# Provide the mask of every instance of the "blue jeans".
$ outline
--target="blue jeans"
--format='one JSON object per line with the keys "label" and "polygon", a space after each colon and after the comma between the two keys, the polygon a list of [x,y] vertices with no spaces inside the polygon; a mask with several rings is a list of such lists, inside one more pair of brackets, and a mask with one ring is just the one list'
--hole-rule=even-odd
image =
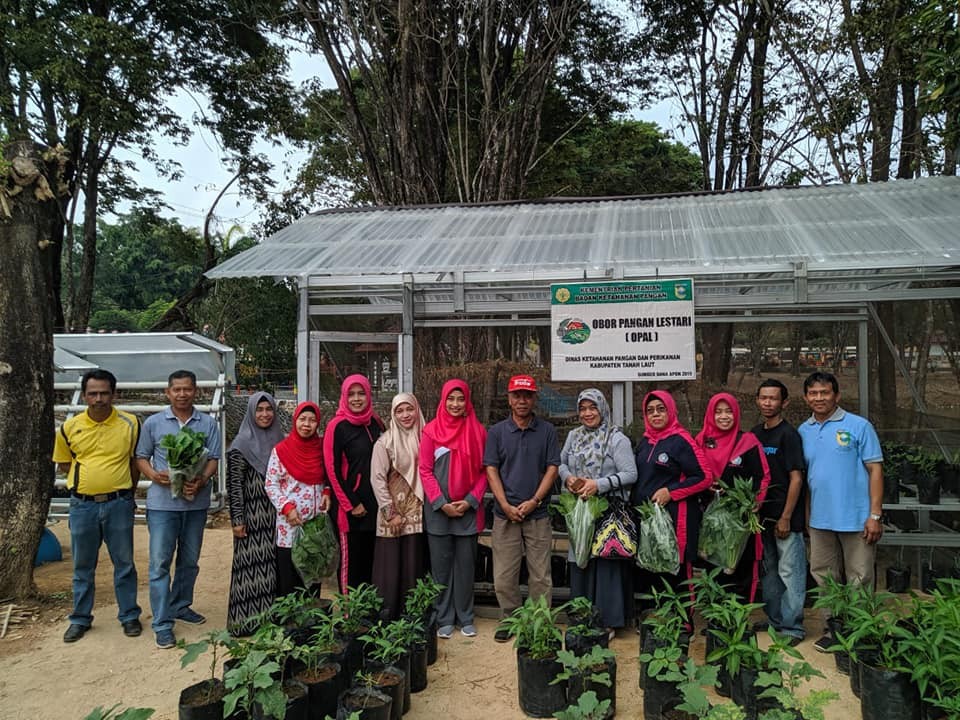
{"label": "blue jeans", "polygon": [[137,574],[133,553],[133,531],[135,500],[131,497],[121,497],[102,503],[81,500],[75,497],[70,497],[69,518],[73,564],[73,611],[69,618],[70,623],[88,627],[92,625],[95,594],[95,576],[101,545],[106,544],[114,569],[114,590],[119,610],[118,619],[122,623],[140,618],[141,610],[137,603]]}
{"label": "blue jeans", "polygon": [[770,623],[781,634],[804,639],[803,613],[806,590],[807,568],[807,559],[802,533],[792,532],[784,539],[776,538],[772,528],[764,532],[763,545],[763,566],[762,589],[766,613]]}
{"label": "blue jeans", "polygon": [[[177,616],[192,605],[195,582],[199,572],[198,564],[207,514],[207,510],[173,511],[147,510],[147,522],[149,533],[149,578],[150,600],[153,617],[151,626],[155,633],[172,629]],[[175,573],[171,584],[170,568],[176,550]]]}

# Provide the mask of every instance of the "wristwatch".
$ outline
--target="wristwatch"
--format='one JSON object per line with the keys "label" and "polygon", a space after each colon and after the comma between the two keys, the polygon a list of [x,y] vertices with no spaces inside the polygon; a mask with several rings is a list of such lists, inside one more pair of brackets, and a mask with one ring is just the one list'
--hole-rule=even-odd
{"label": "wristwatch", "polygon": [[878,514],[872,514],[872,512],[869,516],[869,519],[880,522],[882,518],[882,516]]}

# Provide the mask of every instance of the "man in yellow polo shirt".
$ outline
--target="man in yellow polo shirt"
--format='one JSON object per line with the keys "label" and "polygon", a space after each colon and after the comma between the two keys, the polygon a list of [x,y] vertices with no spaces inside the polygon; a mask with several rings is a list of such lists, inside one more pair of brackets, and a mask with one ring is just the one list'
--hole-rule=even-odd
{"label": "man in yellow polo shirt", "polygon": [[134,492],[139,476],[135,463],[134,453],[140,430],[138,417],[116,410],[112,405],[117,383],[115,376],[108,371],[98,369],[87,372],[81,380],[81,390],[88,410],[67,420],[57,433],[53,459],[61,471],[67,473],[67,485],[71,492],[69,518],[73,564],[73,609],[63,641],[70,644],[82,638],[92,625],[95,588],[95,576],[101,544],[106,543],[114,568],[114,588],[119,610],[118,617],[125,635],[135,637],[141,635],[140,608],[137,603],[137,575],[133,553]]}

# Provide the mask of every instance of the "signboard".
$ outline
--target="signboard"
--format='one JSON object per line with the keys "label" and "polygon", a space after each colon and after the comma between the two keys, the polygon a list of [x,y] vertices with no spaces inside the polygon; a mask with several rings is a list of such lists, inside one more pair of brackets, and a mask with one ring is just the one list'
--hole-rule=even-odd
{"label": "signboard", "polygon": [[639,381],[696,379],[693,286],[692,278],[660,281],[556,284],[551,286],[552,376],[553,381]]}

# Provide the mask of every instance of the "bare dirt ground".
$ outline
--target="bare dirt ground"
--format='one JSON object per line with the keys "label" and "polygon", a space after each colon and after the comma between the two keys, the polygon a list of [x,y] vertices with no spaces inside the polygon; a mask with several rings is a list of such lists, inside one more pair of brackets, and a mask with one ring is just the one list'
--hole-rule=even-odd
{"label": "bare dirt ground", "polygon": [[[149,603],[147,587],[147,530],[143,524],[134,529],[145,633],[139,638],[125,638],[117,621],[111,581],[112,566],[104,548],[97,577],[98,594],[93,628],[78,642],[68,645],[61,642],[70,609],[71,569],[66,521],[52,526],[64,549],[64,560],[37,568],[36,581],[43,599],[36,622],[13,626],[0,644],[0,720],[81,720],[93,707],[114,705],[155,708],[157,720],[176,719],[179,690],[204,678],[203,660],[181,670],[179,650],[158,650],[149,627]],[[429,668],[429,688],[413,697],[410,719],[446,717],[456,720],[507,720],[524,717],[518,707],[515,655],[510,645],[493,642],[494,620],[478,618],[479,637],[468,639],[457,634],[450,641],[441,641],[438,662]],[[194,608],[208,617],[206,626],[176,626],[177,636],[192,641],[209,629],[225,626],[232,542],[229,529],[222,520],[206,531]],[[859,704],[850,691],[847,677],[836,673],[832,657],[816,653],[811,643],[820,636],[821,622],[809,613],[806,624],[809,638],[798,647],[808,661],[828,676],[813,686],[834,688],[841,697],[827,709],[827,720],[846,720],[860,715]],[[618,717],[642,718],[642,695],[638,687],[638,638],[632,631],[622,631],[611,646],[618,656],[617,685]],[[703,660],[703,637],[697,636],[692,648],[692,657]]]}

